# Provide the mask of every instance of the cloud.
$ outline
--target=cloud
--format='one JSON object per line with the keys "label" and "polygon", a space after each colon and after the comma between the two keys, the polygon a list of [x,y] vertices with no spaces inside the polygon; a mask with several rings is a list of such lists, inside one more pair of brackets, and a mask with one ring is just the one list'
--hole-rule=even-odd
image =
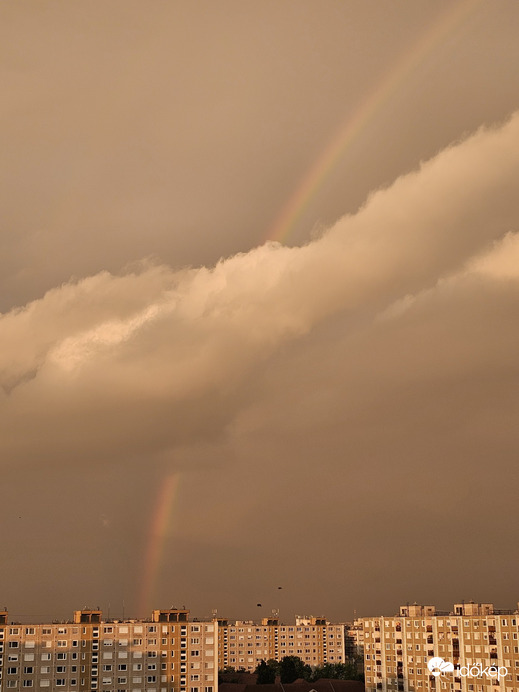
{"label": "cloud", "polygon": [[70,463],[107,459],[120,460],[163,453],[196,440],[221,436],[240,411],[254,370],[263,366],[283,345],[317,331],[332,315],[348,321],[350,332],[371,325],[370,339],[381,329],[377,314],[397,322],[426,300],[427,291],[467,291],[467,281],[492,283],[517,277],[519,199],[515,191],[519,172],[519,118],[518,114],[501,128],[482,130],[423,164],[420,170],[399,178],[393,185],[372,195],[357,214],[340,219],[321,237],[305,246],[289,248],[272,243],[224,260],[212,268],[191,268],[180,271],[145,263],[137,270],[118,276],[106,272],[57,287],[39,299],[0,317],[0,378],[3,388],[0,400],[1,458],[7,462],[53,461]]}

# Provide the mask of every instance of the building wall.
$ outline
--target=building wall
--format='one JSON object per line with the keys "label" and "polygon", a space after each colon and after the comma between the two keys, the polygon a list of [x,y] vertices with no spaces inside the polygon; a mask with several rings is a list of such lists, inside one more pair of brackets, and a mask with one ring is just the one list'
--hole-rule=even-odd
{"label": "building wall", "polygon": [[240,621],[231,623],[216,619],[210,622],[188,622],[188,611],[154,611],[150,620],[104,621],[100,610],[75,611],[72,622],[33,625],[9,623],[6,616],[0,619],[0,692],[11,689],[42,689],[84,692],[96,691],[117,692],[217,692],[218,670],[228,666],[252,672],[262,660],[280,660],[285,656],[297,656],[313,667],[326,663],[344,663],[347,659],[347,627],[343,624],[328,624],[324,618],[298,617],[293,625],[280,624],[278,618],[266,618],[260,623]]}
{"label": "building wall", "polygon": [[153,618],[148,621],[101,621],[83,621],[78,617],[71,623],[30,625],[0,624],[0,690],[19,689],[41,689],[74,691],[95,690],[111,692],[217,692],[217,622],[159,621]]}
{"label": "building wall", "polygon": [[231,623],[224,620],[219,620],[218,637],[218,665],[221,670],[227,666],[253,671],[262,660],[273,659],[279,661],[285,656],[297,656],[313,667],[326,662],[333,663],[345,663],[345,626],[341,624],[328,624],[323,618],[297,618],[293,625],[280,624],[278,620],[265,618],[260,624],[249,621],[238,621]]}
{"label": "building wall", "polygon": [[[452,614],[437,612],[433,606],[402,606],[399,615],[392,617],[362,618],[364,646],[364,669],[367,692],[378,690],[389,692],[395,690],[419,692],[519,692],[519,611],[496,611],[491,604],[469,604],[455,604]],[[494,665],[508,668],[508,676],[497,679],[486,675],[473,677],[447,672],[439,677],[433,676],[426,665],[432,657],[439,657],[462,669],[480,664],[483,669]]]}

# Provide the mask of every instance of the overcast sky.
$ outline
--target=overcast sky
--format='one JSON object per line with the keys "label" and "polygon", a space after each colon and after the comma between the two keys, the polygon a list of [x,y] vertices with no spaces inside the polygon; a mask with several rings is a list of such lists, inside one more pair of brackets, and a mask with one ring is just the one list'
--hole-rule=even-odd
{"label": "overcast sky", "polygon": [[465,598],[513,608],[519,599],[517,549],[519,286],[519,4],[515,1],[250,0],[55,2],[8,0],[0,5],[0,77],[4,105],[0,113],[0,464],[1,474],[0,597],[16,620],[67,618],[75,608],[98,605],[114,615],[145,616],[154,608],[185,605],[198,617],[258,618],[279,609],[283,620],[307,613],[344,621],[356,615],[391,614],[404,602],[434,603],[443,610]]}

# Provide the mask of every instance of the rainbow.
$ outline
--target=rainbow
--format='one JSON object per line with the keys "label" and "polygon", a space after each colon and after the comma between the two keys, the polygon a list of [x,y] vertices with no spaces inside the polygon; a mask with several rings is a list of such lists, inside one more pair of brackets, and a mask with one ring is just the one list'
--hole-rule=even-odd
{"label": "rainbow", "polygon": [[263,241],[272,241],[285,242],[295,225],[348,148],[368,126],[383,107],[421,64],[428,55],[467,20],[468,16],[474,13],[476,9],[484,5],[483,0],[462,0],[450,3],[448,7],[430,27],[396,63],[364,100],[353,115],[344,122],[321,154],[307,171],[304,176],[267,231]]}
{"label": "rainbow", "polygon": [[153,605],[152,601],[161,565],[163,561],[165,541],[168,535],[172,519],[173,510],[180,483],[180,473],[170,473],[160,487],[152,518],[143,565],[143,575],[138,610],[140,617],[149,617]]}
{"label": "rainbow", "polygon": [[[366,129],[383,107],[434,49],[459,28],[475,10],[484,5],[484,0],[455,0],[430,27],[394,65],[361,104],[352,117],[344,122],[321,154],[306,173],[269,228],[263,240],[286,241],[294,226],[338,162],[362,131]],[[144,616],[149,614],[158,577],[164,557],[164,548],[172,518],[172,514],[180,482],[180,473],[169,474],[160,488],[154,508],[143,566],[143,577],[139,600],[139,613]]]}

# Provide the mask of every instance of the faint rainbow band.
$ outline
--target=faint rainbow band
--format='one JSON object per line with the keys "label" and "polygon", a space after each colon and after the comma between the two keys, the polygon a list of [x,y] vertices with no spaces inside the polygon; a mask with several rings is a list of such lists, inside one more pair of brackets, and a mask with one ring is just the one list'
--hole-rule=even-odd
{"label": "faint rainbow band", "polygon": [[169,474],[161,484],[153,510],[143,565],[143,573],[138,606],[139,617],[148,617],[153,607],[158,605],[153,603],[153,599],[161,566],[163,562],[166,540],[169,533],[175,501],[177,497],[180,483],[180,473],[176,472]]}
{"label": "faint rainbow band", "polygon": [[[296,223],[352,143],[370,123],[390,98],[433,50],[438,45],[466,21],[476,10],[484,5],[484,0],[455,0],[449,6],[423,35],[413,44],[412,49],[402,56],[362,103],[352,117],[346,120],[321,154],[309,169],[270,227],[264,239],[285,242]],[[139,600],[139,615],[149,616],[164,555],[165,546],[180,481],[180,473],[171,473],[166,477],[159,490],[154,507],[143,566],[143,575]]]}
{"label": "faint rainbow band", "polygon": [[436,47],[459,27],[484,4],[483,0],[455,0],[413,45],[412,49],[403,55],[364,100],[354,114],[343,123],[324,150],[307,171],[290,197],[277,216],[264,237],[264,241],[286,241],[296,222],[301,216],[349,147],[381,110],[390,98]]}

